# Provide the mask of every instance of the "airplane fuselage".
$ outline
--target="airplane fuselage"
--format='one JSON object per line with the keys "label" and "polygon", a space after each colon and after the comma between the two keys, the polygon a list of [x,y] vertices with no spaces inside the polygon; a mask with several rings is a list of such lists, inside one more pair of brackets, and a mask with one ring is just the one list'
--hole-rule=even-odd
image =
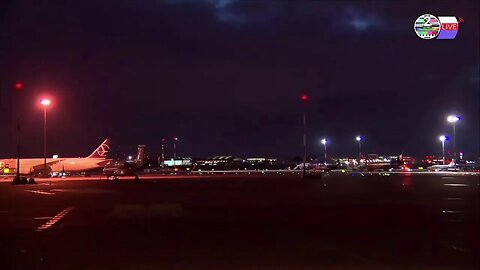
{"label": "airplane fuselage", "polygon": [[[9,159],[0,159],[0,169],[3,171],[15,171],[21,174],[35,174],[40,172],[45,175],[51,172],[82,172],[104,167],[104,166],[110,162],[110,159],[105,159],[110,148],[109,144],[110,140],[106,138],[89,156],[82,158],[83,157],[75,158],[47,158],[46,160],[43,158],[23,158],[19,160],[20,166],[20,171],[17,170],[17,160],[13,158]],[[44,167],[46,163],[47,168]]]}
{"label": "airplane fuselage", "polygon": [[[59,172],[63,171],[70,172],[81,172],[103,167],[110,160],[103,158],[47,158],[46,161],[47,165],[52,172]],[[28,174],[43,169],[44,162],[44,158],[28,158],[24,159],[20,159],[20,174]],[[2,159],[0,162],[0,169],[7,168],[16,170],[17,166],[17,159]]]}

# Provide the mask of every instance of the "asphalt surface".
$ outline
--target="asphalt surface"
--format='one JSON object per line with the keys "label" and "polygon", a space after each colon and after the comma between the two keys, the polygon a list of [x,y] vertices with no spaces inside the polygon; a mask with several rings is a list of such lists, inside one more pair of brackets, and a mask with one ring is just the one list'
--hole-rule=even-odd
{"label": "asphalt surface", "polygon": [[183,176],[146,177],[139,183],[123,178],[120,183],[92,178],[37,181],[36,185],[13,186],[6,182],[0,183],[0,269],[478,269],[479,235],[479,175],[457,173],[440,174],[327,174],[320,178],[302,180],[297,176]]}

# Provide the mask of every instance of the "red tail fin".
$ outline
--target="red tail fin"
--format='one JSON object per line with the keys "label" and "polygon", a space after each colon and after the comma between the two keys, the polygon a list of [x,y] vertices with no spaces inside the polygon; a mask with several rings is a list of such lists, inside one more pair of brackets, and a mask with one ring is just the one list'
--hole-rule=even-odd
{"label": "red tail fin", "polygon": [[87,158],[106,158],[107,155],[110,147],[110,139],[106,139],[101,145],[90,154]]}

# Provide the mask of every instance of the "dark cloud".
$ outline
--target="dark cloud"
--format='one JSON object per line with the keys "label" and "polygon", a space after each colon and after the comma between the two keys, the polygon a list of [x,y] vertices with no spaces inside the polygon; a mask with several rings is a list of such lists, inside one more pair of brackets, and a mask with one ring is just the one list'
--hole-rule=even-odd
{"label": "dark cloud", "polygon": [[[26,132],[27,154],[36,155],[41,152],[41,115],[32,104],[45,91],[57,97],[57,103],[50,114],[51,150],[63,154],[80,155],[109,135],[119,148],[144,142],[157,152],[162,137],[181,137],[179,148],[186,155],[200,156],[218,154],[294,156],[301,150],[301,108],[297,97],[304,92],[308,92],[312,99],[309,110],[310,152],[321,151],[317,139],[325,135],[331,138],[331,152],[341,154],[352,154],[355,150],[354,136],[364,133],[366,151],[393,154],[403,151],[408,154],[421,155],[438,151],[437,135],[451,130],[444,120],[446,113],[457,112],[464,118],[459,128],[460,146],[473,156],[478,155],[479,64],[478,3],[465,1],[404,4],[395,2],[259,1],[53,1],[41,6],[34,1],[10,1],[3,10],[0,31],[1,107],[5,127],[0,134],[2,156],[13,154],[11,84],[21,79],[26,85],[23,109]],[[457,15],[465,20],[456,39],[452,41],[425,41],[416,37],[412,29],[415,18],[425,12]]]}

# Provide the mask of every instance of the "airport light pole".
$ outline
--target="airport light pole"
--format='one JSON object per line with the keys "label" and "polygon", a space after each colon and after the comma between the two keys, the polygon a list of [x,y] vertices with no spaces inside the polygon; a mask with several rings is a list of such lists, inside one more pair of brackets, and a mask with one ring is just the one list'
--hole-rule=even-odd
{"label": "airport light pole", "polygon": [[47,107],[49,107],[51,103],[52,102],[48,99],[42,99],[40,102],[43,107],[44,115],[44,143],[43,147],[44,153],[44,169],[43,173],[46,174],[47,172],[47,164],[46,160],[47,152]]}
{"label": "airport light pole", "polygon": [[177,155],[176,150],[176,146],[178,139],[178,137],[174,137],[173,140],[173,162],[175,174],[176,174],[176,161]]}
{"label": "airport light pole", "polygon": [[164,152],[164,145],[166,140],[163,137],[161,140],[161,165],[163,169],[164,165],[165,157]]}
{"label": "airport light pole", "polygon": [[174,161],[177,157],[176,150],[176,146],[178,139],[178,137],[174,137],[173,140],[173,149],[174,147],[173,151],[174,149],[173,153],[174,151],[173,155]]}
{"label": "airport light pole", "polygon": [[441,140],[442,146],[442,162],[444,166],[445,163],[445,142],[448,138],[446,136],[442,135],[439,138],[440,142]]}
{"label": "airport light pole", "polygon": [[303,145],[304,149],[303,162],[303,169],[302,178],[305,178],[306,174],[306,169],[307,149],[307,138],[306,117],[306,108],[308,100],[308,96],[305,94],[304,93],[301,97],[301,101],[302,101],[304,105],[303,108]]}
{"label": "airport light pole", "polygon": [[327,139],[325,138],[324,137],[321,141],[321,142],[324,146],[324,157],[325,167],[327,164]]}
{"label": "airport light pole", "polygon": [[361,136],[357,136],[356,139],[357,143],[358,141],[359,151],[359,162],[360,164],[361,154],[361,146],[362,138]]}
{"label": "airport light pole", "polygon": [[462,119],[458,116],[454,115],[449,115],[447,118],[447,120],[448,122],[453,124],[453,147],[454,157],[455,159],[457,154],[456,145],[456,122]]}
{"label": "airport light pole", "polygon": [[16,122],[17,120],[16,127],[16,134],[17,148],[16,146],[17,163],[16,176],[13,181],[14,182],[11,183],[16,184],[20,183],[21,179],[20,178],[20,158],[21,154],[20,141],[21,132],[20,123],[20,105],[21,90],[23,89],[23,85],[21,82],[17,82],[15,85],[16,92],[18,93],[16,99],[16,111],[17,117]]}

